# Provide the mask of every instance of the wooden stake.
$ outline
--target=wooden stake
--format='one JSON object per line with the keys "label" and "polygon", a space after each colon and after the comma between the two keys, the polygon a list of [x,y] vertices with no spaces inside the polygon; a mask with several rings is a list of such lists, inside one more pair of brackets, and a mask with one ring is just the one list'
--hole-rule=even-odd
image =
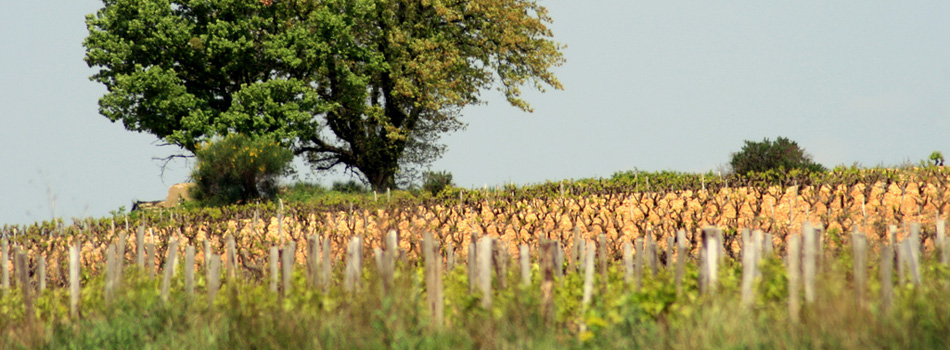
{"label": "wooden stake", "polygon": [[145,228],[143,223],[136,232],[136,264],[140,270],[145,270],[145,255],[144,236]]}
{"label": "wooden stake", "polygon": [[40,255],[37,269],[38,289],[39,293],[43,293],[47,286],[46,255]]}
{"label": "wooden stake", "polygon": [[35,317],[34,303],[33,298],[32,285],[30,282],[28,260],[25,253],[19,252],[16,256],[16,264],[21,267],[19,270],[18,278],[20,282],[23,298],[25,314],[28,324],[32,324]]}
{"label": "wooden stake", "polygon": [[521,282],[521,286],[527,286],[531,284],[530,266],[529,255],[529,247],[525,244],[521,244],[519,247],[519,259]]}
{"label": "wooden stake", "polygon": [[185,277],[185,288],[186,294],[189,300],[194,298],[194,284],[195,262],[194,264],[195,256],[195,249],[193,245],[186,246],[185,269],[184,273]]}
{"label": "wooden stake", "polygon": [[294,241],[289,241],[285,248],[281,253],[282,281],[282,294],[285,298],[290,295],[292,288],[292,281],[293,267],[295,263],[296,249],[296,245]]}
{"label": "wooden stake", "polygon": [[633,245],[629,241],[625,241],[622,246],[623,254],[623,262],[625,274],[624,275],[624,280],[625,284],[629,285],[632,281],[634,277]]}
{"label": "wooden stake", "polygon": [[756,270],[756,251],[754,242],[748,229],[742,229],[742,269],[743,267],[741,290],[741,303],[746,307],[751,306],[754,300],[753,296],[753,287]]}
{"label": "wooden stake", "polygon": [[171,282],[177,263],[177,256],[178,240],[173,238],[169,241],[165,264],[163,270],[163,279],[161,293],[161,298],[163,302],[167,303]]}
{"label": "wooden stake", "polygon": [[477,259],[478,273],[477,277],[478,285],[478,290],[480,294],[482,308],[490,309],[492,305],[492,295],[491,291],[492,281],[491,275],[492,271],[492,238],[488,236],[484,236],[478,241],[477,248]]}
{"label": "wooden stake", "polygon": [[894,261],[894,246],[886,244],[882,247],[881,256],[880,278],[881,288],[881,305],[883,313],[885,314],[889,312],[891,306],[893,295],[893,275],[892,268]]}
{"label": "wooden stake", "polygon": [[800,318],[800,314],[801,304],[800,300],[801,270],[801,236],[797,235],[791,235],[788,238],[787,255],[788,267],[789,316],[793,322],[798,322]]}
{"label": "wooden stake", "polygon": [[444,321],[444,305],[442,285],[442,275],[441,271],[442,265],[438,242],[433,240],[431,232],[425,232],[423,235],[423,249],[426,277],[426,284],[427,302],[432,318],[432,326],[435,328],[441,328]]}
{"label": "wooden stake", "polygon": [[676,268],[675,283],[677,295],[682,295],[682,285],[685,272],[685,264],[688,257],[685,233],[685,230],[680,229],[677,233],[677,237],[676,241],[677,245],[677,257]]}
{"label": "wooden stake", "polygon": [[10,280],[9,263],[10,259],[9,254],[9,243],[7,239],[3,238],[0,242],[0,270],[2,270],[2,273],[0,273],[0,286],[3,290],[3,294],[6,295],[10,288]]}
{"label": "wooden stake", "polygon": [[114,269],[116,257],[116,248],[114,244],[109,244],[107,251],[107,260],[105,268],[105,278],[104,295],[106,304],[111,304],[113,300],[115,277],[115,271]]}
{"label": "wooden stake", "polygon": [[805,301],[807,303],[813,303],[816,299],[816,291],[815,286],[817,270],[817,260],[818,256],[816,238],[816,232],[810,222],[805,222],[802,227],[803,251],[803,255],[802,260],[803,266]]}
{"label": "wooden stake", "polygon": [[553,241],[542,240],[540,245],[539,254],[539,262],[541,271],[541,295],[542,299],[541,308],[541,313],[545,323],[549,325],[553,323],[555,314],[555,306],[553,302],[553,291],[554,271],[553,262],[554,258]]}
{"label": "wooden stake", "polygon": [[269,250],[270,281],[269,288],[272,293],[278,293],[279,267],[279,248],[275,246],[271,246]]}
{"label": "wooden stake", "polygon": [[215,299],[220,283],[220,271],[221,257],[213,254],[210,261],[207,271],[208,291],[208,307],[213,308]]}
{"label": "wooden stake", "polygon": [[69,247],[70,285],[70,314],[73,319],[79,319],[79,314],[78,308],[80,297],[80,252],[78,244]]}
{"label": "wooden stake", "polygon": [[857,302],[862,308],[866,306],[866,298],[865,294],[866,288],[867,262],[867,243],[866,236],[861,233],[854,233],[852,236],[852,252],[853,260],[855,297]]}
{"label": "wooden stake", "polygon": [[362,269],[362,245],[360,236],[355,236],[349,242],[347,250],[347,262],[344,281],[344,287],[347,292],[355,292],[360,288],[361,282],[360,276]]}

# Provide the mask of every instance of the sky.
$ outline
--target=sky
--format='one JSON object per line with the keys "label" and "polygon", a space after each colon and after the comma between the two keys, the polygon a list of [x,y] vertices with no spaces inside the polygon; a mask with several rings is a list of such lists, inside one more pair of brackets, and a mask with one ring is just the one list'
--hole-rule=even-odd
{"label": "sky", "polygon": [[[542,183],[548,180],[607,177],[620,170],[716,171],[747,141],[784,136],[796,141],[821,164],[877,166],[921,161],[934,151],[950,154],[950,2],[836,1],[720,1],[540,0],[553,19],[554,40],[565,44],[566,64],[554,70],[565,87],[564,91],[525,92],[534,114],[509,106],[497,90],[483,92],[486,104],[464,108],[462,117],[468,128],[442,138],[449,150],[430,169],[450,171],[457,185],[467,187]],[[10,2],[0,14],[0,205],[0,224],[26,224],[51,218],[102,217],[131,205],[133,200],[163,200],[170,185],[187,181],[191,164],[185,161],[172,162],[164,172],[157,158],[179,153],[174,147],[162,147],[153,135],[130,132],[98,114],[97,102],[106,89],[88,78],[95,71],[84,63],[85,16],[103,6],[99,0],[73,0],[51,6],[38,2]],[[302,179],[327,183],[344,176],[337,174],[314,176],[301,166]]]}

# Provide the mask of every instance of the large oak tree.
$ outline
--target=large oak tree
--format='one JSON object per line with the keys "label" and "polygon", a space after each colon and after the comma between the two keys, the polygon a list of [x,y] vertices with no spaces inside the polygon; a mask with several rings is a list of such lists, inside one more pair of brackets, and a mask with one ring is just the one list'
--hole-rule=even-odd
{"label": "large oak tree", "polygon": [[438,141],[441,134],[462,129],[461,108],[479,102],[481,93],[496,86],[513,106],[530,112],[530,106],[521,97],[520,88],[563,88],[550,69],[563,63],[560,45],[553,41],[546,9],[532,0],[192,0],[105,0],[103,9],[87,17],[86,63],[99,69],[92,79],[105,85],[109,91],[99,101],[100,113],[114,122],[122,121],[128,130],[151,133],[190,152],[203,140],[228,133],[267,134],[276,136],[319,171],[341,166],[355,171],[376,189],[393,188],[397,172],[434,161],[445,149]]}

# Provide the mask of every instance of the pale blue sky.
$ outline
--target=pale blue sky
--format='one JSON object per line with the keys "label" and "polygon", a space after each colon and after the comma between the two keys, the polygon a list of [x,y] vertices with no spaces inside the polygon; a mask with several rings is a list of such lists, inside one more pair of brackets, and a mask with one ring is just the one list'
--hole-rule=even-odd
{"label": "pale blue sky", "polygon": [[[796,141],[826,166],[858,162],[867,166],[925,159],[933,150],[950,151],[950,2],[798,1],[788,4],[760,1],[540,1],[549,8],[556,40],[566,44],[566,64],[556,70],[567,90],[527,94],[536,111],[529,115],[504,104],[497,92],[486,91],[487,105],[467,108],[463,113],[468,129],[443,138],[450,150],[431,168],[453,172],[457,184],[465,187],[589,177],[605,177],[621,169],[707,171],[724,164],[745,139],[784,136]],[[175,149],[157,146],[153,135],[133,133],[97,114],[97,100],[105,88],[88,80],[93,71],[83,63],[84,16],[102,6],[99,1],[77,0],[53,5],[33,2],[11,2],[0,13],[0,146],[0,224],[23,224],[52,217],[103,216],[135,200],[163,199],[169,185],[187,180],[187,163],[176,163],[160,178],[160,164],[151,159],[176,153]]]}

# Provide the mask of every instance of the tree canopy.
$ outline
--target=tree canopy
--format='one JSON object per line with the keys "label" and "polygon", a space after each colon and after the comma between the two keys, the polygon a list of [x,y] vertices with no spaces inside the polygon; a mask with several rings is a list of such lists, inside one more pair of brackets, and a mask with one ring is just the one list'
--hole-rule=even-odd
{"label": "tree canopy", "polygon": [[783,170],[802,169],[815,172],[821,172],[826,170],[822,165],[812,161],[811,157],[795,142],[783,137],[779,137],[773,142],[766,138],[761,142],[745,140],[745,144],[739,152],[732,154],[730,165],[733,171],[738,174],[746,174],[750,172],[765,172],[771,170]]}
{"label": "tree canopy", "polygon": [[394,188],[396,173],[432,162],[445,151],[438,141],[441,134],[462,129],[461,111],[464,106],[481,102],[481,92],[497,86],[512,106],[531,112],[531,106],[521,98],[521,88],[563,88],[551,69],[564,63],[560,44],[553,41],[546,9],[532,0],[329,0],[310,1],[182,0],[104,0],[104,8],[86,18],[89,35],[85,41],[87,64],[99,70],[90,78],[107,86],[107,92],[99,101],[100,113],[113,122],[122,121],[128,130],[149,133],[193,153],[197,145],[213,136],[234,133],[274,136],[320,171],[340,166],[355,172],[376,189]]}

